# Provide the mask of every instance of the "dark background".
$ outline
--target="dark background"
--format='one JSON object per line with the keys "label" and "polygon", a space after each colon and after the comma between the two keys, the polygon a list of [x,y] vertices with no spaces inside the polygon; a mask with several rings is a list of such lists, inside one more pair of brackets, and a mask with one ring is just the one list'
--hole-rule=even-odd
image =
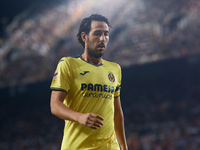
{"label": "dark background", "polygon": [[7,25],[8,25],[12,22],[15,17],[24,11],[28,9],[34,5],[49,5],[49,3],[58,3],[64,0],[56,0],[58,1],[52,0],[19,0],[18,1],[12,0],[1,0],[0,3],[0,37],[5,37],[6,35],[5,30]]}
{"label": "dark background", "polygon": [[[1,37],[5,36],[5,32],[4,31],[7,25],[12,21],[14,17],[22,12],[26,9],[33,4],[34,0],[21,0],[17,1],[13,0],[1,0],[0,3],[0,37]],[[37,1],[39,0],[35,0]]]}

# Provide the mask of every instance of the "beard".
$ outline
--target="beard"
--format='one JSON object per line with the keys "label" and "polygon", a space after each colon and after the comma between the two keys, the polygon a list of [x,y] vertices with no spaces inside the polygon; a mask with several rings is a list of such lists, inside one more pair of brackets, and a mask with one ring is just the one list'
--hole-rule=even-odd
{"label": "beard", "polygon": [[90,57],[97,58],[101,58],[103,55],[103,53],[99,53],[92,49],[88,48],[88,54]]}

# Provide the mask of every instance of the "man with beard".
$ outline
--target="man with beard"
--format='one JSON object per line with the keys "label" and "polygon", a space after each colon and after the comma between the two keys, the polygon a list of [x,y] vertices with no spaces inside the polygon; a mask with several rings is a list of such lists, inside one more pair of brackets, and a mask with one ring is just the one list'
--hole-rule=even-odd
{"label": "man with beard", "polygon": [[113,62],[105,61],[102,57],[109,41],[109,33],[111,26],[107,18],[101,15],[95,14],[83,19],[80,25],[79,32],[77,35],[79,43],[83,46],[84,52],[81,56],[75,57],[63,57],[59,62],[52,81],[51,86],[52,91],[50,104],[52,113],[60,118],[65,120],[64,134],[62,142],[61,150],[127,150],[127,146],[125,137],[123,115],[120,100],[121,73],[121,69],[119,65]]}

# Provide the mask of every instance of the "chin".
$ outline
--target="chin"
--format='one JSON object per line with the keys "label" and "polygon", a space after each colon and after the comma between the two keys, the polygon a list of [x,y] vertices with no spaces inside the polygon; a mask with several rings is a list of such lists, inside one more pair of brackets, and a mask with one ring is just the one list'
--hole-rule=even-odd
{"label": "chin", "polygon": [[101,58],[103,56],[104,52],[102,51],[103,52],[95,53],[94,56],[96,58]]}
{"label": "chin", "polygon": [[99,50],[100,49],[91,50],[93,49],[88,49],[88,54],[90,57],[97,58],[101,58],[103,56],[104,52],[104,50],[103,49]]}

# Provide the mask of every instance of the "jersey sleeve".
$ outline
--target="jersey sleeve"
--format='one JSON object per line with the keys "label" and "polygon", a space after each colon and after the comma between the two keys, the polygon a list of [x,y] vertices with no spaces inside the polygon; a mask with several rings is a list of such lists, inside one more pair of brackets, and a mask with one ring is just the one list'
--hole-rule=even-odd
{"label": "jersey sleeve", "polygon": [[121,74],[121,68],[118,64],[118,73],[117,78],[118,76],[117,81],[117,86],[115,90],[114,97],[116,98],[120,96],[121,82],[122,75]]}
{"label": "jersey sleeve", "polygon": [[72,81],[71,78],[71,73],[68,61],[67,62],[67,58],[62,58],[59,62],[57,66],[56,70],[54,74],[50,88],[52,90],[58,90],[63,91],[67,93],[69,91],[71,82]]}

